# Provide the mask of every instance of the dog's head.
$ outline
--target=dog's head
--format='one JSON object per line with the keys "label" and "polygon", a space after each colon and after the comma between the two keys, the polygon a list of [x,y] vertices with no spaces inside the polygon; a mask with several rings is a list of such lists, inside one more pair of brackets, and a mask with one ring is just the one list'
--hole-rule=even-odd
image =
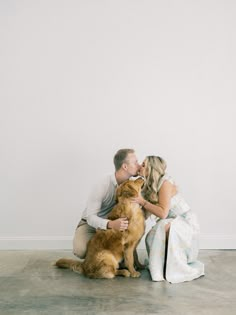
{"label": "dog's head", "polygon": [[140,177],[139,178],[130,180],[127,180],[124,182],[119,186],[118,187],[116,191],[116,200],[119,200],[119,198],[128,198],[137,197],[141,192],[142,187],[144,183],[144,179]]}

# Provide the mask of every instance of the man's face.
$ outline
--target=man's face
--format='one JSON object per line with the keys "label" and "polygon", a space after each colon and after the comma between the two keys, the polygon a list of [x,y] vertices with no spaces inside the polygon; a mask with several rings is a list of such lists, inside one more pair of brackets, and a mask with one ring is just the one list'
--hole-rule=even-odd
{"label": "man's face", "polygon": [[140,166],[139,164],[136,156],[135,153],[129,153],[125,161],[124,165],[126,170],[129,174],[130,176],[134,176],[137,175],[138,172],[140,168]]}

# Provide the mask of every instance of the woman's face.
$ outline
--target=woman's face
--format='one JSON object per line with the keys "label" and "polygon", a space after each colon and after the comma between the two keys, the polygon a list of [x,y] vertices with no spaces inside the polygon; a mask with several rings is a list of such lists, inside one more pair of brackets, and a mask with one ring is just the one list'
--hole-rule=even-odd
{"label": "woman's face", "polygon": [[142,163],[140,168],[139,173],[141,176],[147,177],[148,175],[147,160],[145,159]]}

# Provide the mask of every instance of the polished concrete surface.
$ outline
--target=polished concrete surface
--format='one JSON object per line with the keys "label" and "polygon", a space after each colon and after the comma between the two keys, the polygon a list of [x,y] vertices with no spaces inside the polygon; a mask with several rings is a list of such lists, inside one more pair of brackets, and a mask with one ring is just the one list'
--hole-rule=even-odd
{"label": "polished concrete surface", "polygon": [[[64,257],[74,257],[69,251],[0,251],[0,315],[18,314],[72,315],[76,314],[87,315],[116,315],[120,314],[125,315],[151,314],[174,315],[231,315],[236,314],[236,250],[201,250],[199,258],[205,265],[205,276],[193,281],[179,284],[170,284],[166,282],[152,282],[148,270],[142,271],[142,277],[137,279],[118,277],[111,280],[92,280],[68,270],[58,269],[51,265],[59,258]],[[139,251],[141,262],[145,257],[145,251]]]}

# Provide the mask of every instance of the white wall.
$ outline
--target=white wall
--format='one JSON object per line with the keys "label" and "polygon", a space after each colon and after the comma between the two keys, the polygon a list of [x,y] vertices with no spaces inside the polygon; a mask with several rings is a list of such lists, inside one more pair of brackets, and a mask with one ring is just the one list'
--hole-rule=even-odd
{"label": "white wall", "polygon": [[8,1],[0,0],[0,202],[0,249],[22,248],[71,248],[72,236],[93,183],[105,174],[113,171],[112,157],[119,148],[131,147],[136,149],[140,162],[147,154],[158,154],[167,160],[170,174],[175,178],[186,198],[198,216],[201,226],[201,248],[236,248],[235,219],[236,196],[235,191],[236,165],[235,134],[236,100],[235,77],[236,69],[235,16],[236,4],[234,0],[166,1],[135,0],[97,1],[76,0]]}

